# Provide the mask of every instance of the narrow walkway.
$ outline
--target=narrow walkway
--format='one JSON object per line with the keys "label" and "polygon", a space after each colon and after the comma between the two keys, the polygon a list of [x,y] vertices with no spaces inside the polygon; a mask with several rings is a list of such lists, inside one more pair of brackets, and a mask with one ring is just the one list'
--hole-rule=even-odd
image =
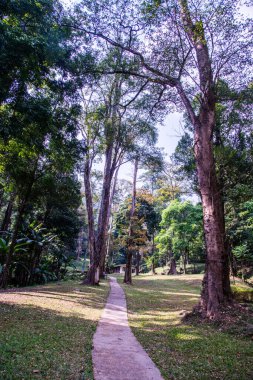
{"label": "narrow walkway", "polygon": [[114,278],[110,278],[111,291],[104,311],[93,339],[93,350],[92,354],[95,380],[163,380],[159,371],[137,340],[133,334],[128,324],[127,311],[125,295],[123,290]]}

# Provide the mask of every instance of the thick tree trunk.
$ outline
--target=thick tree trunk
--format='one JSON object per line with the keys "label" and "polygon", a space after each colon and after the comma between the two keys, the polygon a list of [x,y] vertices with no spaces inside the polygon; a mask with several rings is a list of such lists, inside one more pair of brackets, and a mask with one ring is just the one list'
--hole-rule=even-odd
{"label": "thick tree trunk", "polygon": [[189,99],[180,82],[176,84],[177,91],[187,111],[189,117],[194,127],[194,151],[196,162],[198,181],[202,200],[203,212],[203,220],[207,257],[206,271],[203,282],[203,287],[200,306],[204,315],[211,318],[215,317],[219,314],[219,310],[231,299],[231,295],[229,275],[228,254],[226,250],[226,241],[225,232],[224,213],[221,193],[217,181],[215,162],[213,152],[213,135],[215,127],[215,110],[216,100],[211,60],[208,49],[208,45],[205,36],[205,29],[201,27],[196,27],[192,18],[187,0],[180,0],[181,12],[182,19],[185,31],[194,50],[196,55],[197,67],[199,76],[200,98],[198,116],[195,112]]}
{"label": "thick tree trunk", "polygon": [[170,263],[170,267],[167,273],[167,275],[176,275],[177,273],[176,264],[175,257],[174,259],[173,254],[171,254]]}
{"label": "thick tree trunk", "polygon": [[106,253],[106,246],[105,249],[105,253],[103,252],[100,262],[99,267],[99,278],[104,278],[105,276],[105,269]]}
{"label": "thick tree trunk", "polygon": [[133,252],[129,251],[127,252],[126,267],[126,268],[124,276],[124,283],[131,285],[132,283],[132,253]]}
{"label": "thick tree trunk", "polygon": [[128,235],[127,254],[126,269],[124,279],[124,283],[128,284],[132,284],[132,253],[131,249],[128,248],[131,243],[132,238],[133,234],[133,225],[132,227],[133,222],[133,218],[135,213],[136,203],[136,186],[137,180],[138,164],[138,160],[137,158],[135,159],[134,168],[133,180],[132,193],[132,203],[130,213],[129,231]]}
{"label": "thick tree trunk", "polygon": [[203,288],[201,296],[201,307],[204,314],[208,317],[214,317],[219,313],[219,309],[229,301],[231,297],[228,262],[228,255],[226,249],[226,242],[224,218],[224,213],[221,195],[217,182],[213,152],[212,139],[212,134],[214,119],[214,113],[203,110],[200,119],[202,121],[199,125],[195,125],[195,154],[199,185],[202,199],[203,213],[203,220],[205,237],[207,254],[207,260],[206,271],[203,282]]}

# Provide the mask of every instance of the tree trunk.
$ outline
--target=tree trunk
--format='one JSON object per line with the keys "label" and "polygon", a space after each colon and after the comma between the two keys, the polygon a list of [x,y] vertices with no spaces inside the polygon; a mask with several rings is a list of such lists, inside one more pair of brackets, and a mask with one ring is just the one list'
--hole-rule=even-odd
{"label": "tree trunk", "polygon": [[152,258],[152,266],[151,264],[152,275],[156,275],[157,274],[155,270],[156,269],[155,260],[156,259]]}
{"label": "tree trunk", "polygon": [[136,276],[138,276],[140,271],[140,254],[138,251],[136,254]]}
{"label": "tree trunk", "polygon": [[126,267],[124,277],[124,283],[129,284],[129,285],[132,284],[132,253],[133,252],[129,251],[127,253]]}
{"label": "tree trunk", "polygon": [[33,170],[31,174],[30,181],[28,182],[26,191],[19,205],[14,226],[12,235],[11,242],[6,258],[1,278],[0,285],[2,288],[6,288],[8,286],[9,282],[10,273],[10,269],[12,262],[16,243],[18,236],[19,230],[22,223],[22,220],[25,209],[31,193],[33,185],[34,185],[37,168],[39,157],[35,162]]}
{"label": "tree trunk", "polygon": [[88,157],[85,162],[84,169],[84,177],[85,197],[87,214],[88,222],[88,248],[90,260],[90,267],[88,271],[87,277],[83,283],[87,283],[91,285],[96,285],[96,270],[97,266],[95,260],[95,232],[94,223],[93,204],[91,187],[90,180],[90,162]]}
{"label": "tree trunk", "polygon": [[211,131],[214,129],[209,125],[214,123],[214,114],[203,110],[200,119],[202,121],[199,125],[195,125],[195,145],[194,149],[197,167],[198,179],[201,194],[203,210],[203,220],[207,254],[207,259],[206,272],[204,278],[200,304],[203,312],[208,317],[214,317],[218,314],[220,307],[230,300],[231,296],[228,261],[228,256],[225,247],[226,238],[225,235],[224,212],[221,196],[217,182],[213,152],[212,139]]}
{"label": "tree trunk", "polygon": [[190,100],[183,88],[182,83],[178,82],[175,85],[179,95],[187,111],[189,117],[194,127],[194,151],[196,163],[198,180],[202,200],[203,212],[203,223],[207,255],[206,270],[203,283],[200,306],[204,315],[211,318],[218,316],[220,309],[231,299],[231,295],[229,274],[228,255],[226,249],[226,243],[224,217],[224,213],[221,193],[217,181],[215,162],[213,152],[213,135],[215,127],[215,114],[216,96],[211,61],[205,36],[205,29],[201,27],[196,27],[193,21],[187,0],[180,0],[181,14],[185,32],[195,52],[199,78],[200,95],[199,110],[198,116],[195,112]]}
{"label": "tree trunk", "polygon": [[83,249],[83,245],[84,229],[82,225],[81,227],[78,234],[77,244],[76,253],[77,255],[76,260],[80,261],[81,259],[81,257]]}
{"label": "tree trunk", "polygon": [[100,265],[101,270],[104,271],[105,258],[108,227],[109,222],[110,206],[111,184],[115,168],[112,168],[113,148],[112,144],[107,147],[105,160],[105,164],[103,180],[103,184],[101,200],[99,212],[98,222],[98,226],[96,240],[96,255],[98,259],[98,266]]}
{"label": "tree trunk", "polygon": [[[113,201],[113,198],[115,194],[119,169],[120,168],[120,164],[119,164],[116,170],[114,177],[113,184],[112,188],[110,192],[109,203],[107,213],[106,225],[105,238],[105,243],[103,244],[103,248],[101,253],[100,270],[100,278],[104,276],[105,271],[105,267],[106,255],[110,245],[110,235],[109,231],[110,229],[109,225],[110,223],[110,219]],[[111,184],[112,178],[110,182],[110,186],[111,188]],[[113,171],[114,173],[114,167],[112,167]]]}
{"label": "tree trunk", "polygon": [[8,231],[10,225],[12,212],[13,208],[14,198],[15,200],[15,194],[12,193],[9,200],[5,213],[3,221],[1,227],[1,231]]}
{"label": "tree trunk", "polygon": [[153,232],[152,237],[152,252],[151,250],[152,261],[151,270],[153,275],[154,275],[158,274],[155,272],[156,267],[155,262],[154,251],[155,253],[155,235]]}
{"label": "tree trunk", "polygon": [[32,285],[34,283],[35,273],[35,269],[39,267],[40,262],[43,250],[43,246],[39,246],[35,248],[35,250],[34,255],[33,255],[30,267],[30,274],[28,278],[28,285]]}
{"label": "tree trunk", "polygon": [[183,266],[184,274],[186,274],[186,270],[187,258],[187,254],[185,251],[182,255]]}
{"label": "tree trunk", "polygon": [[22,221],[23,214],[25,209],[26,202],[24,200],[19,206],[14,226],[11,243],[6,257],[5,263],[3,267],[3,270],[1,278],[1,285],[2,289],[7,287],[9,283],[10,271],[10,267],[12,263],[13,256],[17,238],[18,234]]}
{"label": "tree trunk", "polygon": [[177,273],[176,265],[176,261],[173,255],[174,254],[171,254],[170,263],[170,267],[167,273],[167,275],[176,275]]}
{"label": "tree trunk", "polygon": [[138,164],[138,160],[137,158],[135,159],[134,168],[133,180],[132,195],[132,203],[130,213],[129,231],[128,236],[127,250],[127,254],[126,269],[124,279],[124,283],[128,284],[132,284],[132,253],[131,249],[128,248],[131,243],[132,238],[133,234],[133,225],[132,227],[133,222],[133,218],[135,213],[136,201],[136,184],[137,180]]}

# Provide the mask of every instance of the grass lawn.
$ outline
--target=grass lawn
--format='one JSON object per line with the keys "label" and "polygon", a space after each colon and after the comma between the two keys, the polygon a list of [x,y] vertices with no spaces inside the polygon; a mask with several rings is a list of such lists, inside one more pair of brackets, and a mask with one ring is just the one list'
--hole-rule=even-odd
{"label": "grass lawn", "polygon": [[198,301],[201,284],[202,275],[170,276],[158,276],[142,275],[133,279],[133,286],[124,285],[127,297],[130,324],[133,332],[160,370],[165,379],[185,380],[183,379],[196,380],[224,379],[231,380],[248,380],[253,378],[253,344],[252,339],[241,334],[240,326],[232,331],[225,331],[218,325],[192,322],[182,323],[182,316],[185,311],[190,311]]}
{"label": "grass lawn", "polygon": [[93,379],[91,356],[92,344],[92,338],[109,290],[107,282],[102,282],[100,287],[81,286],[77,281],[64,282],[0,292],[0,380],[16,380],[20,379],[29,380],[45,379],[52,380],[89,380]]}

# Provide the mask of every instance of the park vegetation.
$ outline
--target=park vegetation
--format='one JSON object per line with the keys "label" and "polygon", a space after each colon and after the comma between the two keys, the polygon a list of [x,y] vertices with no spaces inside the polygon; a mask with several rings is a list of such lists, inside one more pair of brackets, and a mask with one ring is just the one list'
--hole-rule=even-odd
{"label": "park vegetation", "polygon": [[[0,7],[0,220],[0,287],[31,285],[64,278],[71,261],[84,255],[89,258],[89,267],[82,280],[85,285],[97,285],[106,272],[113,271],[117,264],[126,264],[124,282],[131,285],[133,265],[137,274],[150,270],[155,274],[157,267],[164,267],[163,275],[205,272],[198,310],[206,317],[213,318],[233,302],[230,280],[231,275],[250,281],[253,264],[253,189],[252,79],[249,75],[252,43],[249,20],[240,14],[240,1],[150,0],[109,0],[81,1],[67,10],[57,0],[2,0]],[[182,111],[184,132],[172,157],[167,158],[157,146],[157,126],[174,110]],[[120,168],[127,162],[133,166],[133,181],[119,179]]]}

